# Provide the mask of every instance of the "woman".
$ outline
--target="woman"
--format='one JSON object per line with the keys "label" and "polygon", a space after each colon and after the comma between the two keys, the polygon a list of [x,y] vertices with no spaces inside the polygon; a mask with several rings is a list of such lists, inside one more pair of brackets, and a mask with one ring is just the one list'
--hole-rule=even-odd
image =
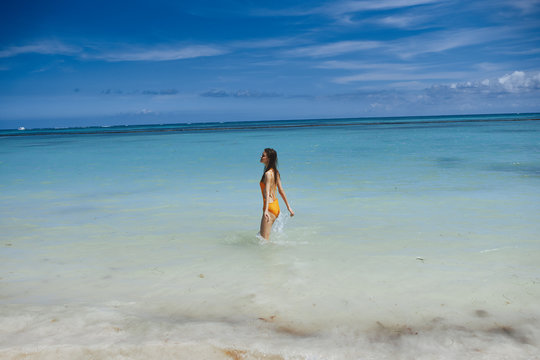
{"label": "woman", "polygon": [[260,235],[268,241],[273,223],[279,215],[280,211],[278,200],[276,194],[276,186],[287,207],[291,217],[295,215],[288,202],[283,188],[281,183],[279,171],[277,169],[277,154],[275,150],[270,148],[265,148],[261,156],[260,162],[266,166],[260,182],[260,186],[263,198],[263,214],[260,227]]}

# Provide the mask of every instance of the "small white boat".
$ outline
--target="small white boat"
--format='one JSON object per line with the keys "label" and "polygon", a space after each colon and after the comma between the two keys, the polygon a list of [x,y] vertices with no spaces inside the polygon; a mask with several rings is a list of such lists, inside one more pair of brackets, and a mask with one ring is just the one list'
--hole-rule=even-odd
{"label": "small white boat", "polygon": [[18,127],[18,130],[22,130],[20,131],[25,130],[26,130],[25,127]]}

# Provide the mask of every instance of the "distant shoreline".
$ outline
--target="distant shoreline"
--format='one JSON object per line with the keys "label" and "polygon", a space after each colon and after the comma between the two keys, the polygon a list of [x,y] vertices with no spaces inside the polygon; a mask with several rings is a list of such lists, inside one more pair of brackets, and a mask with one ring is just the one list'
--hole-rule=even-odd
{"label": "distant shoreline", "polygon": [[132,125],[98,126],[62,128],[23,129],[25,128],[0,130],[0,137],[58,135],[91,135],[114,134],[173,132],[225,131],[238,130],[277,129],[287,129],[317,127],[362,126],[405,125],[436,125],[470,123],[516,122],[529,121],[540,121],[540,114],[532,113],[530,114],[497,114],[475,115],[446,115],[436,116],[363,118],[318,119],[304,120],[278,120],[258,121],[195,123]]}

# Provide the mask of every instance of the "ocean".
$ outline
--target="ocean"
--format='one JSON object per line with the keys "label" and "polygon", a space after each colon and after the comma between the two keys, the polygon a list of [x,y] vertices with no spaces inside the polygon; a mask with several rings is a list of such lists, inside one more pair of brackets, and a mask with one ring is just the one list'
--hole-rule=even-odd
{"label": "ocean", "polygon": [[[46,129],[0,130],[0,359],[540,359],[540,114],[309,120]],[[296,216],[290,218],[284,204],[267,243],[257,237],[262,211],[260,154],[267,146],[277,150],[282,183]]]}

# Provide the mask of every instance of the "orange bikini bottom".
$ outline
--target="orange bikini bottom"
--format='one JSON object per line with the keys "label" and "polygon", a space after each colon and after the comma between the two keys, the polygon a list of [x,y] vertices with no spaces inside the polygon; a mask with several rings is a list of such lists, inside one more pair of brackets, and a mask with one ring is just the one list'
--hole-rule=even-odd
{"label": "orange bikini bottom", "polygon": [[[277,199],[276,199],[271,203],[269,203],[268,207],[268,211],[278,217],[280,213],[280,209],[279,204]],[[263,212],[264,210],[264,205],[263,207]]]}

